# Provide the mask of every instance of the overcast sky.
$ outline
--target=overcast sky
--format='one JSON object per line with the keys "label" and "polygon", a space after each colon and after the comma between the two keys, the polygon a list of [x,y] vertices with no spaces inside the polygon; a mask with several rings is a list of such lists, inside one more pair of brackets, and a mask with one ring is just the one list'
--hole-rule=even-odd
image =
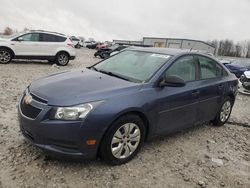
{"label": "overcast sky", "polygon": [[229,38],[238,41],[250,39],[250,0],[70,0],[0,0],[0,32],[7,26],[16,29],[21,30],[25,27],[33,29],[41,29],[61,32],[70,35],[82,36],[86,38],[92,37],[98,40],[127,39],[130,40],[140,40],[144,36],[185,38],[205,40]]}

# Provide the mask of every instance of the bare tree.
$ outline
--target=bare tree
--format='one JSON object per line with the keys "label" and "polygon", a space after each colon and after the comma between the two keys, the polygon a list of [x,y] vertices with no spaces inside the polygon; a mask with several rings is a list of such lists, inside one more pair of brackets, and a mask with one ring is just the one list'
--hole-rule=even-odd
{"label": "bare tree", "polygon": [[13,30],[9,27],[6,27],[4,30],[3,35],[9,35],[13,34]]}
{"label": "bare tree", "polygon": [[240,43],[238,42],[235,47],[235,56],[237,57],[241,57],[242,53],[242,47]]}
{"label": "bare tree", "polygon": [[26,27],[22,30],[25,32],[29,31],[29,28]]}
{"label": "bare tree", "polygon": [[250,58],[250,39],[248,42],[247,40],[246,49],[246,58]]}

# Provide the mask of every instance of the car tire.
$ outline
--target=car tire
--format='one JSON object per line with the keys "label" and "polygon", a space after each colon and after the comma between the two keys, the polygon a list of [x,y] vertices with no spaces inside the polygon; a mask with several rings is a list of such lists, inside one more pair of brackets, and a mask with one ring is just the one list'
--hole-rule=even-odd
{"label": "car tire", "polygon": [[139,116],[131,114],[120,117],[111,125],[111,127],[106,133],[101,144],[100,152],[100,156],[102,160],[109,164],[116,165],[120,165],[125,163],[129,161],[134,158],[134,157],[138,152],[142,146],[144,142],[145,136],[145,127],[143,122]]}
{"label": "car tire", "polygon": [[81,47],[78,43],[75,47],[75,48],[80,49]]}
{"label": "car tire", "polygon": [[5,48],[0,48],[0,64],[6,64],[10,63],[10,62],[12,59],[12,55],[11,51]]}
{"label": "car tire", "polygon": [[103,59],[106,59],[110,56],[106,53],[103,53],[102,56]]}
{"label": "car tire", "polygon": [[217,126],[221,126],[225,124],[229,118],[230,117],[233,105],[233,100],[229,97],[227,97],[223,102],[219,109],[217,114],[214,120],[212,121],[213,125]]}
{"label": "car tire", "polygon": [[69,60],[69,55],[67,53],[63,52],[59,52],[56,57],[56,61],[57,65],[64,66],[66,66],[68,64]]}

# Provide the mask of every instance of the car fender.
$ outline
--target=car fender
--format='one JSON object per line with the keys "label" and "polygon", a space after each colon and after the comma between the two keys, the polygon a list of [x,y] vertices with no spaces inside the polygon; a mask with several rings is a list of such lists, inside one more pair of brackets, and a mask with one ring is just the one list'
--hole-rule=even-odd
{"label": "car fender", "polygon": [[55,52],[55,56],[60,52],[65,52],[70,56],[75,56],[75,54],[73,49],[71,50],[67,49],[69,48],[62,47],[58,47],[60,48],[57,48]]}

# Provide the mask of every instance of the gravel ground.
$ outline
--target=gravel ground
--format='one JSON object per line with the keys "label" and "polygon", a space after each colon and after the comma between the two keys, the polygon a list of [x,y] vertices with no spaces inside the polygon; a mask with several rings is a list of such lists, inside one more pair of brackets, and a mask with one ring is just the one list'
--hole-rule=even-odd
{"label": "gravel ground", "polygon": [[241,187],[250,188],[250,130],[249,120],[250,108],[250,97],[239,94],[229,123],[222,127],[214,127],[208,124],[162,138],[158,138],[146,144],[136,158],[127,164],[119,166],[109,166],[98,160],[88,161],[71,161],[59,160],[48,157],[41,151],[25,141],[19,130],[17,118],[17,105],[18,99],[23,90],[32,80],[50,73],[74,68],[85,67],[99,61],[93,57],[94,50],[81,49],[77,51],[77,59],[73,61],[66,67],[60,67],[41,62],[28,61],[16,61],[6,65],[0,65],[0,168],[0,187],[6,188],[11,187],[105,187],[171,187],[175,188],[194,187]]}

